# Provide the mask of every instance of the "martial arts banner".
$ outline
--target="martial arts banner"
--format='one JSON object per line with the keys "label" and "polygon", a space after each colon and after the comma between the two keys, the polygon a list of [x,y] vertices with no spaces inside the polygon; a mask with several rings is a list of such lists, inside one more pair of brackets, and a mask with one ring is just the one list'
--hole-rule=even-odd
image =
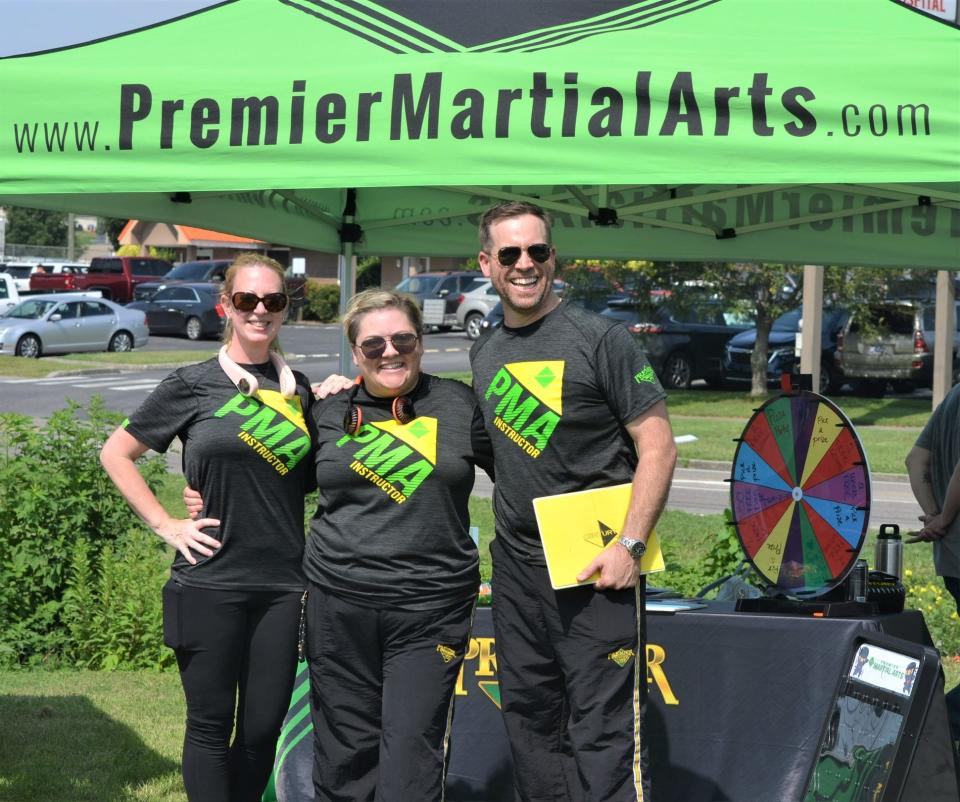
{"label": "martial arts banner", "polygon": [[498,197],[530,197],[565,220],[556,240],[563,256],[785,261],[955,268],[960,254],[960,52],[957,26],[894,0],[806,0],[801,4],[756,0],[559,0],[549,3],[461,0],[173,0],[148,4],[115,0],[70,4],[6,0],[0,30],[0,202],[203,226],[289,245],[376,254],[469,255],[477,250],[469,217]]}

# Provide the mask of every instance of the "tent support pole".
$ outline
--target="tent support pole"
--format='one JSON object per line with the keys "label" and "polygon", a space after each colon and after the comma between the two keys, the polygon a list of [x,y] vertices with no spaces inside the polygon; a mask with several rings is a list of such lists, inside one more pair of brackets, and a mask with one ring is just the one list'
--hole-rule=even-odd
{"label": "tent support pole", "polygon": [[[354,243],[360,240],[361,232],[355,222],[357,194],[356,188],[349,188],[347,194],[340,231],[341,251],[338,262],[338,276],[340,287],[339,316],[341,320],[346,312],[348,303],[355,291]],[[341,327],[339,363],[339,373],[344,376],[351,376],[354,372],[350,356],[351,346],[345,330]]]}
{"label": "tent support pole", "polygon": [[[348,302],[354,293],[354,268],[353,243],[346,242],[342,244],[342,251],[338,259],[338,275],[340,286],[339,316],[341,320],[346,311]],[[350,350],[351,346],[345,330],[341,328],[339,363],[339,371],[341,375],[348,376],[352,375],[353,369],[352,361],[350,357]],[[353,222],[351,217],[348,222]]]}
{"label": "tent support pole", "polygon": [[940,404],[952,386],[953,370],[953,350],[954,332],[956,331],[955,290],[952,270],[938,270],[936,282],[935,331],[932,396],[933,409]]}
{"label": "tent support pole", "polygon": [[800,372],[811,375],[813,391],[823,393],[826,389],[819,386],[821,359],[822,315],[823,282],[824,268],[820,265],[805,265],[803,271],[803,289]]}

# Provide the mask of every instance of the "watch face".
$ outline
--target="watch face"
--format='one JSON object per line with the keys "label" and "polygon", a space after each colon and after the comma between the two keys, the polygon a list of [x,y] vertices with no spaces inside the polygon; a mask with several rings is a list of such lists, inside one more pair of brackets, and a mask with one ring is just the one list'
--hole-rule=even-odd
{"label": "watch face", "polygon": [[643,541],[626,538],[621,538],[620,542],[634,558],[639,558],[643,556],[647,547]]}

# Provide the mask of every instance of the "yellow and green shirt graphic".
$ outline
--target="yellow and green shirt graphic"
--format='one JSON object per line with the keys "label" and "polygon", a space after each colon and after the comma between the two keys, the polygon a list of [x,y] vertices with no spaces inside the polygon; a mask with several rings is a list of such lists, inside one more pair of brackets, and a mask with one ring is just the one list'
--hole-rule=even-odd
{"label": "yellow and green shirt graphic", "polygon": [[355,448],[349,468],[381,489],[390,499],[399,504],[404,503],[433,471],[436,465],[438,423],[435,417],[418,417],[409,424],[403,425],[393,420],[381,421],[364,424],[355,436],[345,435],[337,443],[337,447],[349,446]]}
{"label": "yellow and green shirt graphic", "polygon": [[563,414],[563,379],[565,363],[562,359],[548,361],[514,362],[505,364],[497,372],[484,392],[484,400],[495,402],[493,425],[527,455],[535,459],[539,457],[547,445]]}

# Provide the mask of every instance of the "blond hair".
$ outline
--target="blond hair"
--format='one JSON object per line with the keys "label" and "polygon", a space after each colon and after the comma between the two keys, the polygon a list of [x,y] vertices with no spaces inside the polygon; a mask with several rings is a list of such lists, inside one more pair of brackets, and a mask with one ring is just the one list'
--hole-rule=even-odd
{"label": "blond hair", "polygon": [[351,345],[355,344],[362,317],[370,312],[382,309],[395,308],[405,314],[417,334],[421,334],[423,326],[421,310],[416,300],[408,295],[391,290],[373,288],[358,293],[351,298],[342,320],[342,324]]}
{"label": "blond hair", "polygon": [[[226,270],[223,283],[221,287],[221,293],[229,299],[233,293],[233,289],[237,274],[244,269],[254,267],[263,267],[275,272],[279,277],[285,293],[285,284],[286,272],[283,266],[275,260],[263,254],[255,253],[247,253],[236,258]],[[233,323],[228,316],[222,336],[222,341],[227,344],[231,343],[234,333]],[[270,349],[278,352],[282,351],[277,337],[270,343]]]}

